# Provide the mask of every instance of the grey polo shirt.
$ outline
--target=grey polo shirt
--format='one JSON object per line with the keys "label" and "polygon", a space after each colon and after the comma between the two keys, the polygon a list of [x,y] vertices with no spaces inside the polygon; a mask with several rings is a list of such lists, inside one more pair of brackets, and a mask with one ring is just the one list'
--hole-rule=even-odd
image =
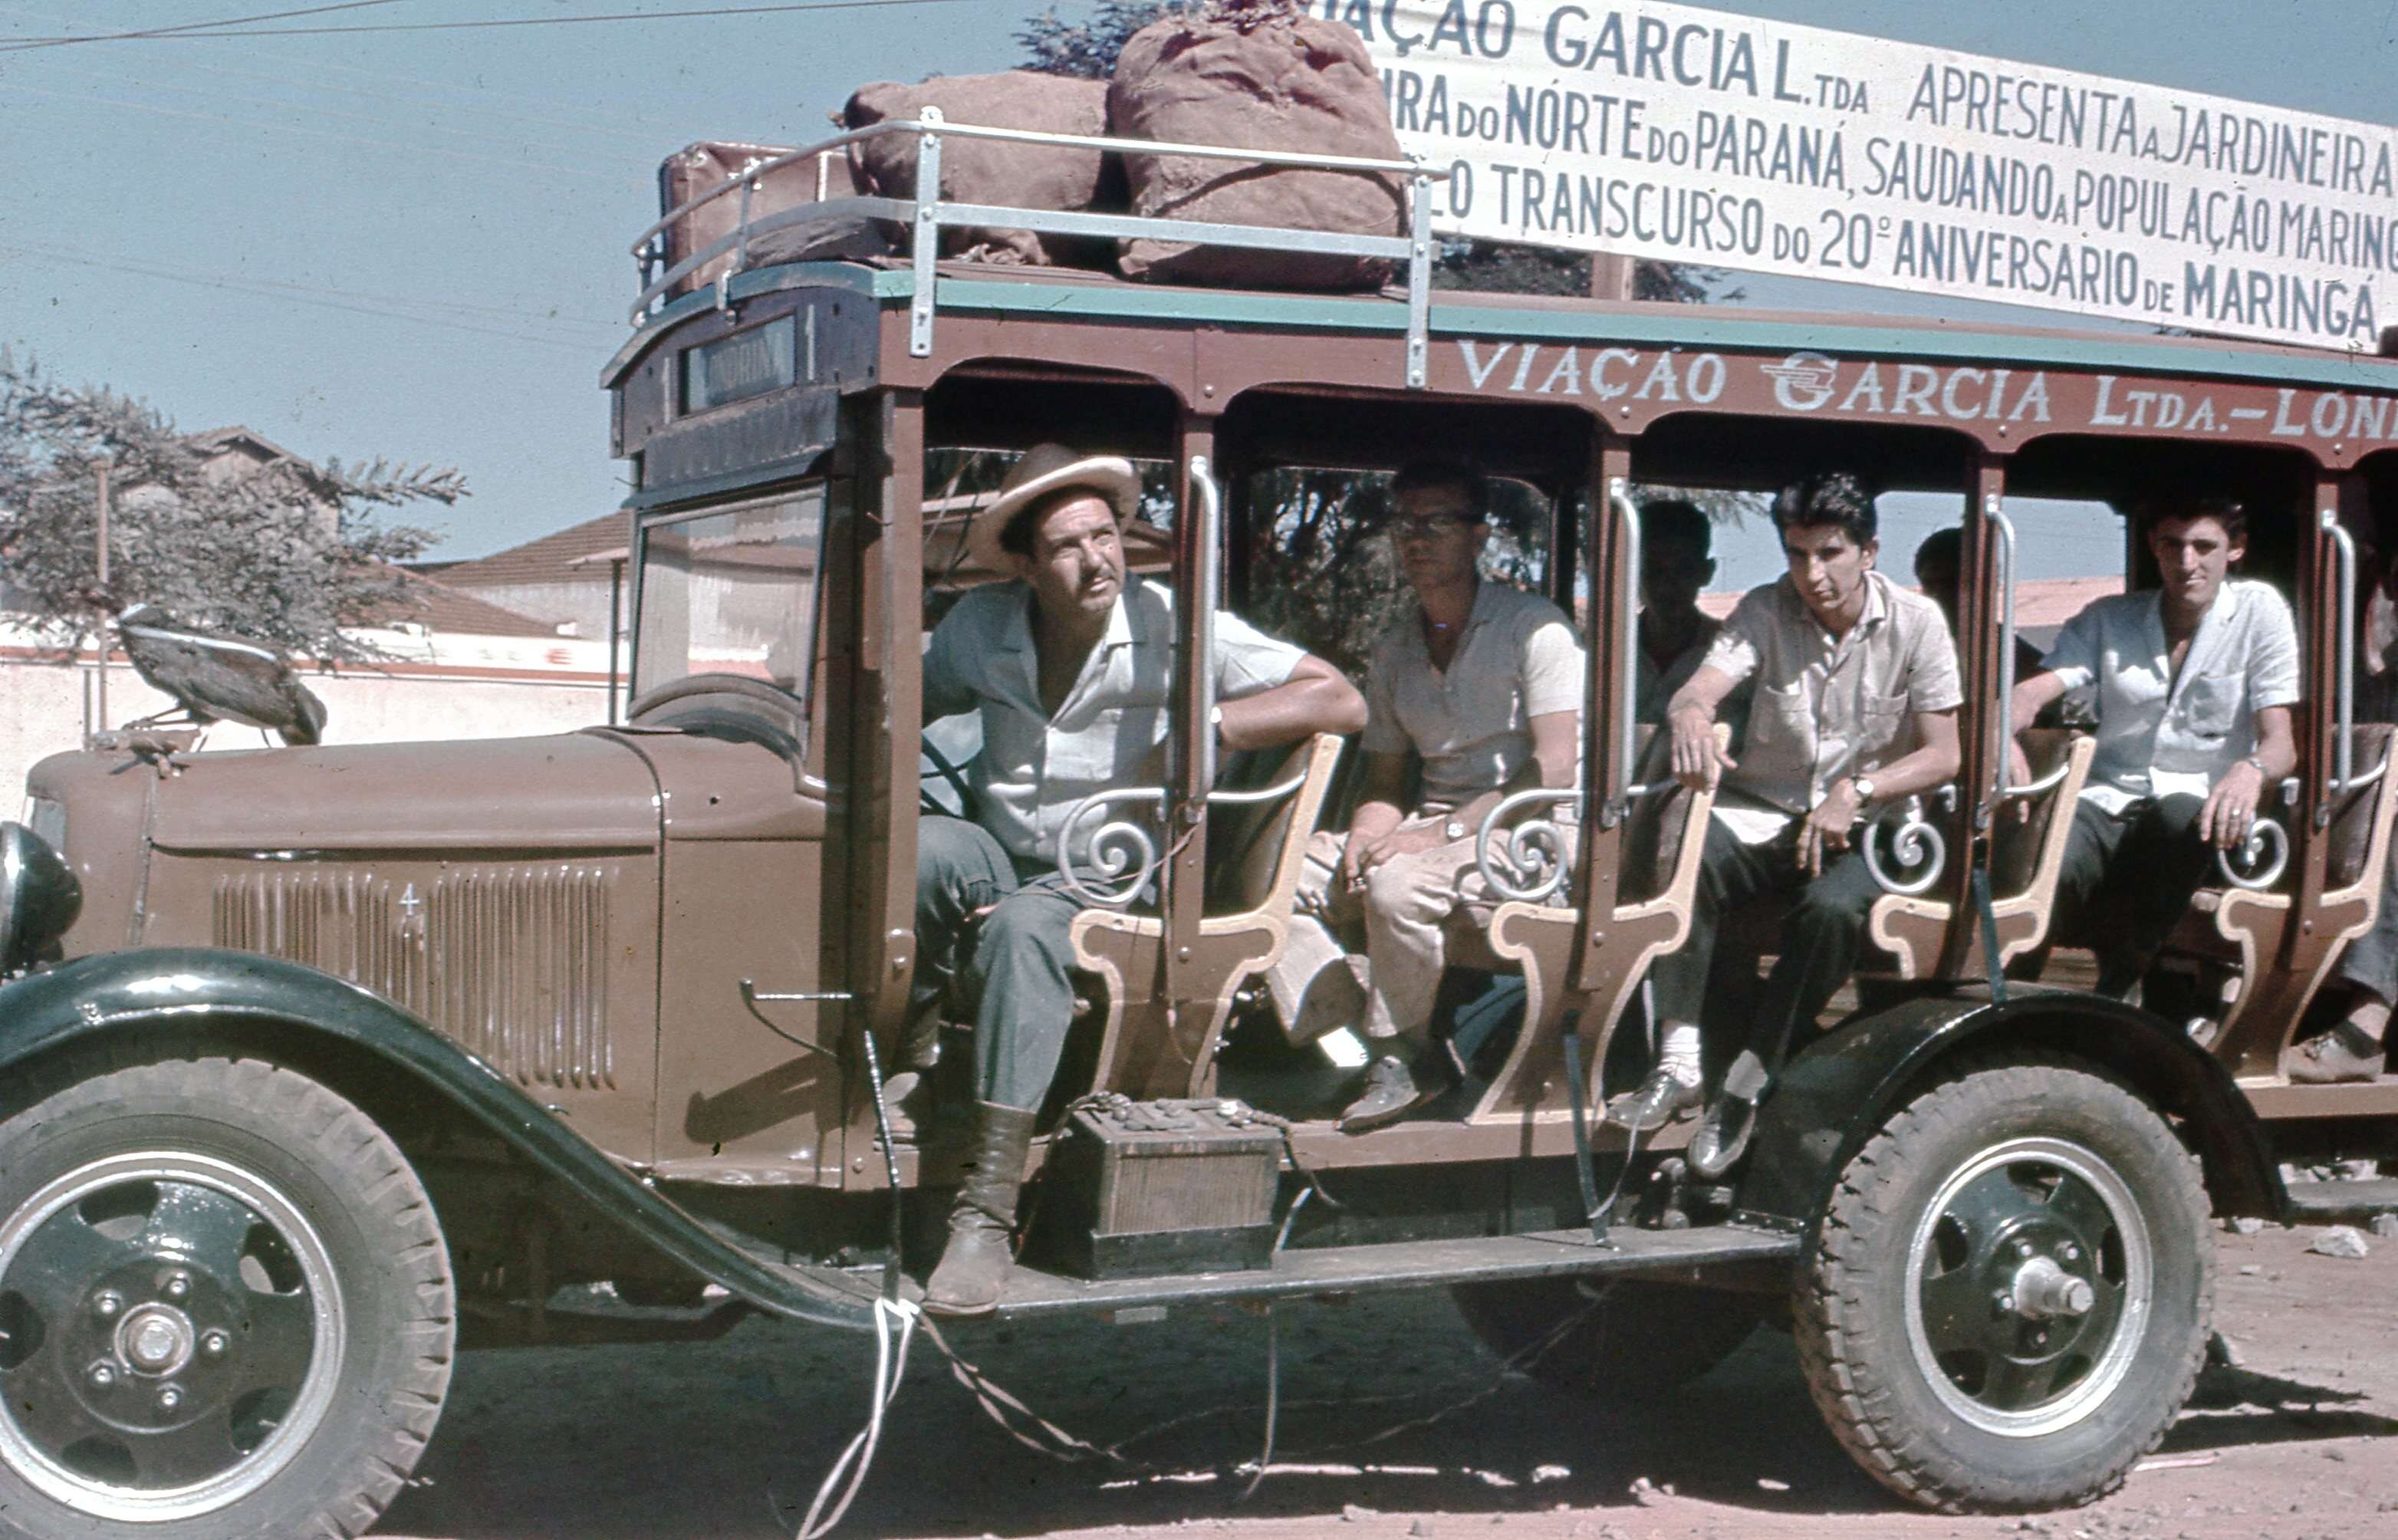
{"label": "grey polo shirt", "polygon": [[[983,824],[1016,858],[1054,862],[1058,833],[1075,803],[1098,790],[1155,783],[1152,754],[1169,734],[1175,636],[1172,594],[1163,587],[1129,574],[1101,641],[1093,650],[1054,719],[1042,708],[1031,588],[1020,581],[995,585],[966,594],[936,628],[923,659],[925,721],[974,709],[981,715],[982,747],[969,772]],[[1235,700],[1286,682],[1306,653],[1220,611],[1214,628],[1218,697]]]}
{"label": "grey polo shirt", "polygon": [[2159,592],[2151,590],[2098,599],[2069,620],[2041,664],[2073,690],[2095,684],[2096,745],[2082,798],[2118,816],[2136,800],[2179,793],[2207,795],[2217,778],[2256,750],[2255,714],[2260,709],[2292,705],[2300,699],[2298,648],[2290,607],[2276,589],[2261,580],[2227,579],[2191,640],[2177,679],[2172,669]]}
{"label": "grey polo shirt", "polygon": [[1367,690],[1368,719],[1362,741],[1368,753],[1418,755],[1422,764],[1421,804],[1450,809],[1508,783],[1532,757],[1529,718],[1582,708],[1584,696],[1583,657],[1578,639],[1561,609],[1544,598],[1487,579],[1480,583],[1462,635],[1447,671],[1435,669],[1426,644],[1421,606],[1410,594],[1400,617],[1376,642],[1369,656]]}
{"label": "grey polo shirt", "polygon": [[1864,612],[1845,635],[1836,638],[1819,623],[1787,575],[1744,594],[1703,664],[1751,686],[1747,729],[1723,781],[1730,798],[1718,800],[1717,815],[1745,841],[1769,839],[1793,817],[1812,810],[1835,782],[1901,758],[1915,749],[1914,715],[1952,710],[1962,702],[1956,656],[1944,617],[1933,601],[1868,571]]}

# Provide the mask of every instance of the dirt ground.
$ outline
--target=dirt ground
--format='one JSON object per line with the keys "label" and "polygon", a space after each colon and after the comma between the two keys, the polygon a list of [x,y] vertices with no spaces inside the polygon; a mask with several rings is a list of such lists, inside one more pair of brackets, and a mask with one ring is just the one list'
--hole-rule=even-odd
{"label": "dirt ground", "polygon": [[[984,1416],[930,1344],[919,1342],[870,1479],[839,1533],[844,1536],[1125,1535],[1206,1530],[1242,1540],[1491,1535],[1543,1539],[2049,1535],[2060,1540],[2170,1540],[2174,1536],[2391,1537],[2398,1525],[2398,1237],[2358,1261],[2309,1254],[2316,1230],[2221,1236],[2217,1318],[2238,1367],[2212,1370],[2156,1457],[2099,1505],[2036,1519],[1947,1518],[1909,1510],[1858,1471],[1825,1430],[1804,1391],[1789,1338],[1767,1329],[1712,1373],[1636,1418],[1605,1419],[1583,1402],[1499,1372],[1438,1291],[1280,1309],[1281,1434],[1270,1475],[1246,1502],[1238,1497],[1261,1437],[1267,1320],[1244,1311],[1179,1312],[1163,1323],[1122,1326],[1086,1319],[951,1330],[952,1346],[1063,1428],[1103,1441],[1151,1428],[1125,1452],[1152,1467],[1055,1463],[1017,1443]],[[462,1358],[436,1442],[377,1534],[411,1540],[608,1540],[790,1534],[829,1463],[862,1422],[870,1363],[869,1340],[753,1318],[716,1343],[472,1353]],[[1360,1448],[1356,1440],[1410,1421],[1418,1425]]]}

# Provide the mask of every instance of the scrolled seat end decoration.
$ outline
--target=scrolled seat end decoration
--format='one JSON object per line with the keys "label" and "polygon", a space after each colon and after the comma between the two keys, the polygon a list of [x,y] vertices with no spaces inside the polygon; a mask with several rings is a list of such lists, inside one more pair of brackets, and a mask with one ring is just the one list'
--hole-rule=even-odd
{"label": "scrolled seat end decoration", "polygon": [[[1923,817],[1920,798],[1911,797],[1899,805],[1895,825],[1888,815],[1868,823],[1857,845],[1871,878],[1886,893],[1910,898],[1927,892],[1938,883],[1945,870],[1946,842],[1938,828]],[[1879,850],[1879,840],[1887,832],[1891,853],[1899,865],[1896,876],[1885,866]]]}
{"label": "scrolled seat end decoration", "polygon": [[[1084,841],[1077,838],[1078,831],[1113,803],[1164,804],[1165,791],[1161,788],[1117,788],[1095,792],[1075,804],[1058,831],[1057,868],[1063,889],[1083,902],[1096,908],[1122,909],[1130,906],[1147,886],[1161,859],[1157,838],[1146,824],[1121,817],[1102,821]],[[1079,863],[1074,856],[1079,847],[1084,857]]]}
{"label": "scrolled seat end decoration", "polygon": [[2247,838],[2237,850],[2217,850],[2216,857],[2216,869],[2229,885],[2250,891],[2268,890],[2280,879],[2286,866],[2290,851],[2289,838],[2282,824],[2273,818],[2260,817],[2253,825]]}
{"label": "scrolled seat end decoration", "polygon": [[1501,822],[1520,808],[1580,803],[1583,793],[1579,789],[1537,788],[1507,797],[1486,816],[1475,839],[1478,873],[1492,894],[1505,900],[1543,904],[1560,891],[1567,880],[1569,834],[1552,817],[1529,817],[1502,829]]}

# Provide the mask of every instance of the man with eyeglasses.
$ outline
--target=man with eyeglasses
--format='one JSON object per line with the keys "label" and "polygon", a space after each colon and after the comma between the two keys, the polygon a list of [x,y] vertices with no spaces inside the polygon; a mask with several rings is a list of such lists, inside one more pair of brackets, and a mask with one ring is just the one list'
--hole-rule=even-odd
{"label": "man with eyeglasses", "polygon": [[[1480,576],[1480,559],[1489,535],[1489,484],[1475,468],[1429,461],[1403,466],[1392,483],[1394,553],[1412,592],[1402,615],[1372,648],[1367,673],[1362,795],[1345,836],[1318,833],[1285,956],[1269,981],[1295,1037],[1305,1038],[1340,1019],[1359,1009],[1372,1053],[1363,1094],[1341,1114],[1341,1130],[1360,1133],[1399,1120],[1441,1094],[1455,1079],[1451,1068],[1427,1050],[1436,993],[1447,965],[1444,924],[1479,890],[1475,842],[1482,821],[1506,796],[1529,788],[1575,786],[1584,673],[1582,648],[1564,612],[1544,598]],[[1321,916],[1338,921],[1362,909],[1369,981],[1361,986]]]}

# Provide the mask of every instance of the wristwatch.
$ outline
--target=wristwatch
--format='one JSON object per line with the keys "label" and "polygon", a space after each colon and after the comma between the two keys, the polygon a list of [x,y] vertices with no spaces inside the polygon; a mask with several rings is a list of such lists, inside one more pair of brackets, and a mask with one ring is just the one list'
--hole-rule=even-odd
{"label": "wristwatch", "polygon": [[1443,831],[1446,838],[1451,842],[1466,838],[1470,831],[1462,820],[1451,818],[1445,823]]}
{"label": "wristwatch", "polygon": [[1858,804],[1863,806],[1872,802],[1875,792],[1875,782],[1865,775],[1855,775],[1849,778]]}

